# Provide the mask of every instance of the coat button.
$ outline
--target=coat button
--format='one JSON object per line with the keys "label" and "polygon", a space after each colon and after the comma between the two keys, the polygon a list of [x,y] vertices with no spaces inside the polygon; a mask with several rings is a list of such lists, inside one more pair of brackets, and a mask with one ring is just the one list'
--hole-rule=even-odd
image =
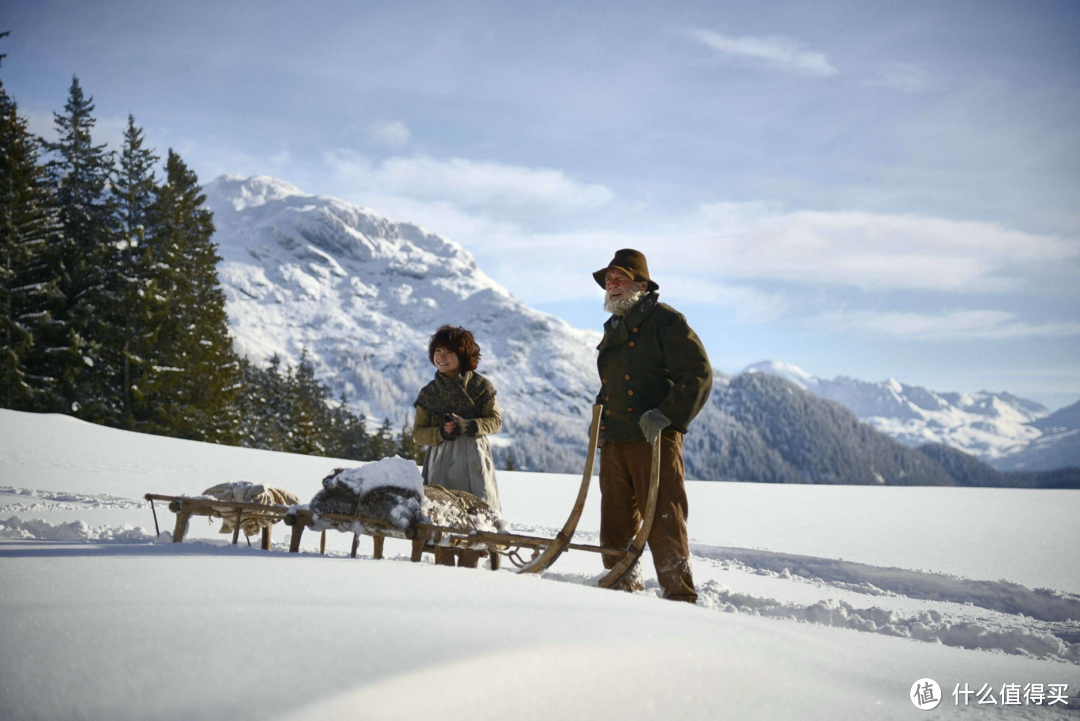
{"label": "coat button", "polygon": [[600,428],[600,430],[606,430],[606,426],[605,425],[601,425]]}
{"label": "coat button", "polygon": [[628,374],[624,376],[624,379],[628,381],[630,380],[630,374],[629,376]]}
{"label": "coat button", "polygon": [[629,344],[630,347],[634,347],[635,346],[635,342],[631,341]]}
{"label": "coat button", "polygon": [[604,400],[607,401],[611,400],[610,399],[610,396],[605,396]]}
{"label": "coat button", "polygon": [[633,390],[629,390],[628,393],[628,395],[634,395],[634,391]]}
{"label": "coat button", "polygon": [[628,407],[627,410],[629,412],[633,412],[633,408],[632,407]]}
{"label": "coat button", "polygon": [[607,410],[605,411],[605,415],[611,416],[611,410]]}
{"label": "coat button", "polygon": [[639,332],[639,328],[636,327],[632,329],[634,333],[638,333]]}
{"label": "coat button", "polygon": [[606,379],[602,379],[602,383],[605,384],[607,383]]}

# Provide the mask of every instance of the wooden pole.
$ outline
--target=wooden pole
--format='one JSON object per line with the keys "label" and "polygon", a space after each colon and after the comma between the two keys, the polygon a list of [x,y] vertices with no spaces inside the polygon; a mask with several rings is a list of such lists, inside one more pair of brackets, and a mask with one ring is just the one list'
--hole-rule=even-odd
{"label": "wooden pole", "polygon": [[359,542],[359,534],[354,533],[352,542],[350,558],[356,558]]}
{"label": "wooden pole", "polygon": [[321,531],[320,546],[320,554],[325,556],[326,546],[326,530]]}
{"label": "wooden pole", "polygon": [[156,508],[155,510],[153,499],[149,499],[149,503],[151,507],[155,524],[156,537],[160,537],[160,530],[156,513]]}
{"label": "wooden pole", "polygon": [[430,534],[426,533],[422,533],[417,535],[412,541],[412,549],[410,561],[417,563],[421,561],[424,549]]}
{"label": "wooden pole", "polygon": [[303,532],[305,529],[305,525],[301,523],[297,523],[291,526],[291,535],[289,553],[298,553],[300,549],[300,545]]}
{"label": "wooden pole", "polygon": [[384,557],[384,546],[385,536],[378,534],[373,535],[374,553],[374,558],[381,561]]}
{"label": "wooden pole", "polygon": [[182,543],[185,534],[190,513],[180,508],[176,514],[176,522],[173,535],[173,543]]}
{"label": "wooden pole", "polygon": [[223,501],[179,496],[169,496],[158,494],[147,494],[143,497],[147,500],[160,500],[172,503],[182,501],[187,504],[191,504],[238,509],[253,510],[269,515],[285,516],[290,507],[285,505],[273,504],[263,504]]}
{"label": "wooden pole", "polygon": [[232,540],[232,545],[237,545],[241,526],[242,510],[238,508],[236,518],[234,522],[234,528]]}
{"label": "wooden pole", "polygon": [[268,525],[262,528],[262,541],[261,546],[262,550],[271,551],[272,526]]}

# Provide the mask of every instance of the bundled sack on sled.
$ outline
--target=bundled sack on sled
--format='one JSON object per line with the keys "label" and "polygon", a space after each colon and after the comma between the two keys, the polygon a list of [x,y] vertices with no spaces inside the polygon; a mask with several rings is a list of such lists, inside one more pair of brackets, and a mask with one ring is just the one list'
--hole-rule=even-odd
{"label": "bundled sack on sled", "polygon": [[[261,484],[254,484],[244,481],[222,483],[204,490],[202,495],[221,501],[267,505],[296,505],[299,501],[299,497],[290,491]],[[257,512],[243,512],[241,516],[241,529],[246,536],[257,535],[262,528],[272,525],[279,519],[275,516],[261,515]],[[220,516],[223,522],[219,533],[233,533],[236,520],[236,510],[229,507],[214,508],[215,516]]]}
{"label": "bundled sack on sled", "polygon": [[402,531],[417,522],[467,529],[501,532],[507,527],[500,514],[479,498],[467,492],[446,489],[440,486],[424,486],[420,469],[415,462],[395,456],[349,469],[337,469],[323,480],[323,489],[314,496],[307,507],[315,514],[315,528],[337,528],[341,530],[354,530],[341,527],[338,522],[319,518],[327,514],[338,514],[356,518],[361,527],[356,532],[386,532],[381,528],[364,528],[359,517],[385,522]]}

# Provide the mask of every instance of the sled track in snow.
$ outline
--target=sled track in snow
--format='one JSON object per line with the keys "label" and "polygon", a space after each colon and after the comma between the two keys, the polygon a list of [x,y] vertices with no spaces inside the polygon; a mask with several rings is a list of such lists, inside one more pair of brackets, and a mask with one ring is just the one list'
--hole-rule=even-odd
{"label": "sled track in snow", "polygon": [[[877,566],[847,561],[779,552],[691,543],[691,555],[698,561],[778,578],[820,584],[872,596],[902,596],[913,599],[976,606],[993,613],[978,619],[958,618],[934,609],[911,613],[879,607],[860,608],[843,600],[827,599],[807,605],[736,592],[714,579],[699,583],[699,605],[714,610],[811,623],[906,638],[974,650],[993,651],[1080,664],[1080,597],[1051,589],[1033,589],[1008,581],[979,581],[946,574]],[[551,580],[587,584],[592,580],[583,574],[550,572],[544,575]],[[646,592],[659,596],[661,592],[656,580],[649,580]],[[519,529],[542,534],[551,530],[542,526],[530,525]],[[596,541],[597,533],[579,532],[574,538]]]}
{"label": "sled track in snow", "polygon": [[945,574],[896,568],[888,568],[841,560],[761,550],[714,546],[697,543],[691,545],[692,556],[718,561],[731,561],[780,574],[787,574],[872,594],[879,591],[901,595],[911,598],[973,605],[1007,614],[1022,615],[1049,622],[1080,622],[1080,596],[1051,589],[1031,589],[1008,580],[990,581],[974,580]]}

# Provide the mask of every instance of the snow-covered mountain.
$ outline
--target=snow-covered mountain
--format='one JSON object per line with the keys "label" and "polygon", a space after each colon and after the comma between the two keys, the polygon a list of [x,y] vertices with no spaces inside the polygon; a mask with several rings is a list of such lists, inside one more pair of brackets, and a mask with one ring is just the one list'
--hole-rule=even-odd
{"label": "snow-covered mountain", "polygon": [[1069,466],[1080,467],[1080,401],[1035,421],[1032,425],[1039,430],[1042,434],[1017,453],[1000,459],[995,465],[1001,470],[1014,471],[1034,471],[1055,469]]}
{"label": "snow-covered mountain", "polygon": [[[778,361],[763,361],[744,368],[745,373],[763,373],[779,376],[818,396],[839,402],[878,430],[907,445],[918,446],[926,443],[939,442],[965,451],[1002,469],[1021,469],[1005,461],[1042,440],[1047,432],[1042,422],[1050,412],[1041,404],[1006,393],[940,393],[918,386],[907,385],[893,378],[877,383],[841,376],[831,380],[816,377],[796,366]],[[1060,467],[1028,465],[1025,469]]]}
{"label": "snow-covered mountain", "polygon": [[501,455],[511,444],[518,467],[569,471],[581,468],[590,405],[596,391],[595,349],[601,334],[574,328],[561,319],[530,309],[480,270],[469,253],[459,245],[415,225],[391,221],[367,209],[337,199],[310,195],[282,180],[266,177],[221,176],[204,187],[217,230],[215,237],[222,260],[218,271],[226,293],[230,328],[241,351],[253,359],[263,361],[275,353],[294,365],[305,349],[320,379],[348,398],[350,406],[378,419],[389,417],[397,428],[411,415],[416,394],[435,374],[427,354],[428,337],[443,323],[463,326],[475,332],[483,354],[479,370],[495,383],[504,415],[503,433],[495,440]]}

